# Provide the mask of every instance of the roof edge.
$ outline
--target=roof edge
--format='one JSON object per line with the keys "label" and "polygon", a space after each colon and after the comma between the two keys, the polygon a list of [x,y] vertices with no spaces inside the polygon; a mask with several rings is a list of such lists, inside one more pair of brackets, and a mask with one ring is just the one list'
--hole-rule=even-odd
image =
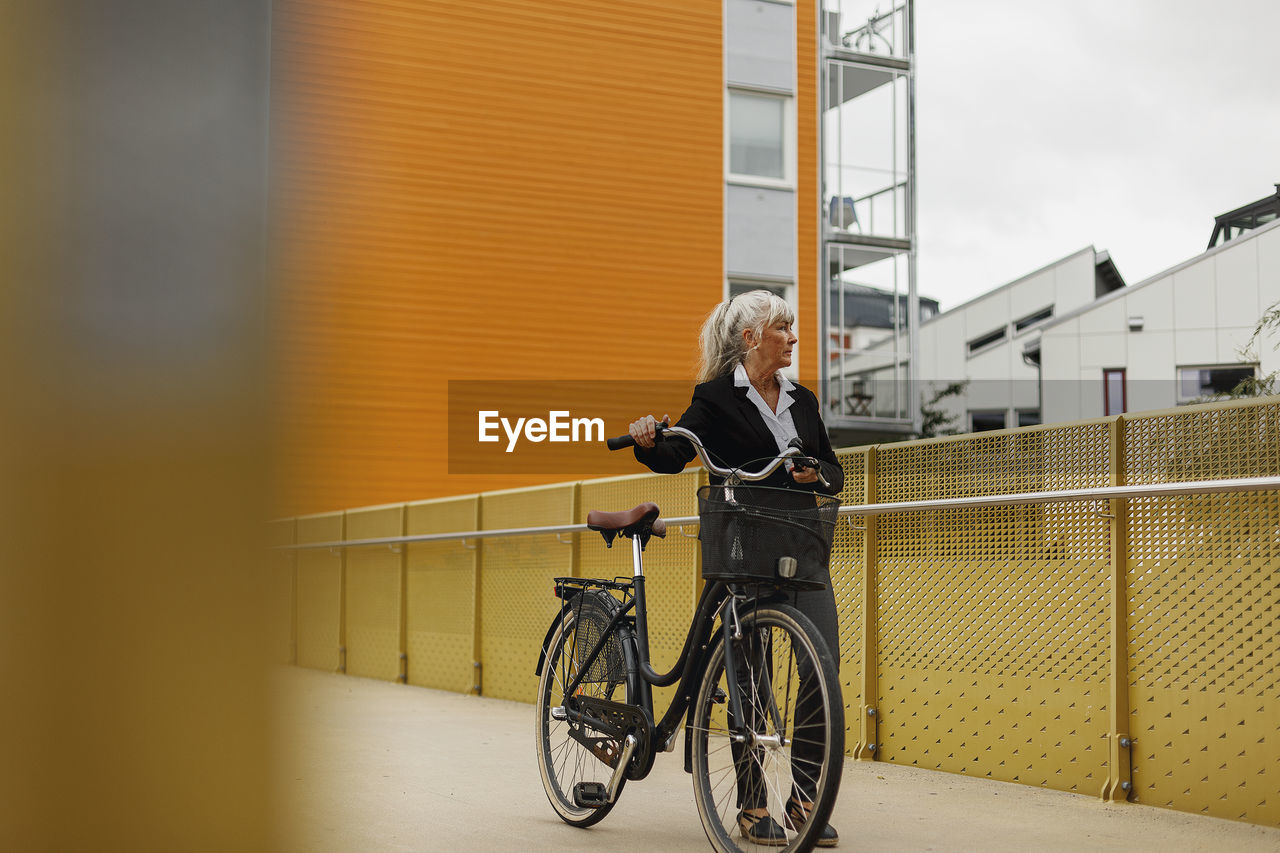
{"label": "roof edge", "polygon": [[980,301],[1023,282],[1052,268],[1074,259],[1078,256],[1087,253],[1092,253],[1096,259],[1099,253],[1094,246],[1091,245],[1061,257],[1019,277],[989,290],[939,314],[920,325],[923,326],[935,322],[951,313],[968,307]]}
{"label": "roof edge", "polygon": [[1223,243],[1153,275],[1137,283],[1132,284],[1107,294],[1087,304],[1045,322],[1041,329],[1042,334],[1052,328],[1098,307],[1186,268],[1226,249],[1255,238],[1280,226],[1280,220],[1276,220]]}

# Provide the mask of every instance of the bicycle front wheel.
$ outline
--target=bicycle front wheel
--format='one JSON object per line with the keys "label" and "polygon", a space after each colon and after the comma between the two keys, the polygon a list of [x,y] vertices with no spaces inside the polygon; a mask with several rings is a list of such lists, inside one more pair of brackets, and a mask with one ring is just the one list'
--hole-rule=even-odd
{"label": "bicycle front wheel", "polygon": [[[733,641],[736,672],[726,672],[723,632],[716,637],[694,705],[691,730],[695,801],[709,841],[722,853],[765,850],[807,851],[812,849],[831,814],[840,784],[844,745],[844,714],[835,661],[811,620],[790,605],[772,605],[741,615],[742,637]],[[740,824],[742,810],[765,808],[785,833],[785,838],[770,839],[768,845],[746,837]],[[808,820],[796,827],[786,819],[787,805],[790,800],[814,804]],[[731,720],[729,678],[735,679],[743,707],[743,721]]]}
{"label": "bicycle front wheel", "polygon": [[[566,823],[584,828],[602,820],[614,806],[613,802],[595,807],[579,805],[573,791],[581,783],[607,785],[621,756],[622,745],[615,739],[608,739],[580,723],[571,722],[564,713],[565,692],[608,625],[618,602],[604,593],[585,592],[562,613],[547,648],[536,699],[536,749],[543,786],[553,808]],[[587,668],[576,695],[630,703],[634,701],[629,688],[623,649],[622,626],[618,626],[599,656]]]}

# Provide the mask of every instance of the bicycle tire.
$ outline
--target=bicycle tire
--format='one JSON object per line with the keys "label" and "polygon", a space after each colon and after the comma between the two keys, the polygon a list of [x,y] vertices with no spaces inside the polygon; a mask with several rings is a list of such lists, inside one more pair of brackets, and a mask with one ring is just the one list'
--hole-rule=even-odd
{"label": "bicycle tire", "polygon": [[[557,619],[558,625],[552,633],[539,681],[536,703],[536,749],[540,773],[548,800],[561,819],[574,826],[588,827],[602,820],[618,801],[595,807],[577,806],[573,792],[575,784],[587,782],[607,784],[614,770],[572,735],[576,724],[552,717],[552,708],[564,707],[564,689],[577,676],[579,657],[588,654],[618,606],[616,599],[602,592],[583,592],[581,599],[567,606]],[[629,629],[620,624],[615,630],[615,637],[602,651],[579,687],[579,694],[634,703],[634,689],[627,676],[629,669],[624,656]],[[618,790],[619,796],[626,780],[624,775]],[[579,724],[576,731],[584,731]]]}
{"label": "bicycle tire", "polygon": [[[720,853],[744,853],[764,850],[811,851],[831,815],[840,785],[844,750],[844,711],[835,661],[811,620],[789,604],[768,605],[741,615],[742,639],[735,645],[741,684],[764,687],[743,690],[744,712],[758,722],[756,733],[782,739],[749,748],[734,745],[729,731],[723,631],[716,634],[695,702],[690,730],[695,801],[708,839]],[[750,799],[765,806],[787,835],[786,844],[760,845],[745,838],[738,825],[738,813],[745,807],[740,787],[750,788],[753,775],[762,794]],[[796,828],[785,819],[785,804],[802,779],[813,787],[810,819]],[[781,733],[766,704],[772,695],[782,722]],[[801,697],[805,699],[805,720],[797,719]],[[799,744],[803,756],[793,754]],[[749,781],[740,786],[740,774]]]}

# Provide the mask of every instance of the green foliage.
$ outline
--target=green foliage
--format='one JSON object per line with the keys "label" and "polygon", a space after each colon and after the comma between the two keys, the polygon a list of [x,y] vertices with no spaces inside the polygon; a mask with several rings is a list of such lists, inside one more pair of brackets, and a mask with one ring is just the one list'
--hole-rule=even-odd
{"label": "green foliage", "polygon": [[947,397],[962,395],[967,387],[968,379],[960,382],[949,383],[940,389],[936,386],[932,386],[933,394],[927,401],[922,401],[921,409],[922,419],[921,438],[925,438],[956,434],[958,430],[955,425],[958,417],[938,405]]}

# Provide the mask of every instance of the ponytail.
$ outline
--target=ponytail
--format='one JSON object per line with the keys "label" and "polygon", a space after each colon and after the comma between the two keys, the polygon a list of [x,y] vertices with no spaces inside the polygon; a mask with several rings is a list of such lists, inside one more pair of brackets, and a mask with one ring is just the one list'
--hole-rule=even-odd
{"label": "ponytail", "polygon": [[702,383],[729,373],[744,360],[748,351],[743,336],[744,329],[752,328],[757,339],[761,338],[766,328],[781,320],[794,323],[794,313],[789,305],[774,293],[766,290],[756,290],[741,294],[716,306],[705,320],[700,333],[700,358],[698,382]]}

